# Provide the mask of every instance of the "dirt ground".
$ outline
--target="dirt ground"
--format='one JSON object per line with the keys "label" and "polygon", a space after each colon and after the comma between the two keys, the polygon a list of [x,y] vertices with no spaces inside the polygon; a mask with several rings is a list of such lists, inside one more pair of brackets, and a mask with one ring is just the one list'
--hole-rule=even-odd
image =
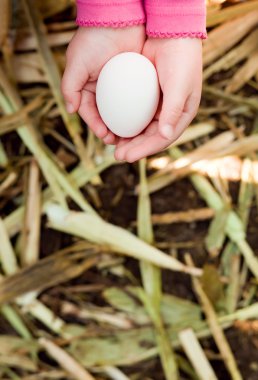
{"label": "dirt ground", "polygon": [[[133,194],[134,184],[138,183],[137,167],[131,167],[127,165],[121,165],[107,170],[103,175],[105,186],[100,192],[105,214],[109,221],[127,228],[131,226],[131,222],[135,220],[137,203]],[[206,220],[189,224],[181,223],[159,226],[155,228],[155,242],[166,242],[171,244],[171,250],[179,244],[182,248],[177,250],[178,258],[186,252],[191,254],[196,265],[201,267],[208,263],[216,266],[219,260],[211,260],[204,248],[203,240],[207,233],[209,224]],[[244,379],[249,380],[258,380],[258,327],[247,330],[241,325],[226,330],[226,336],[230,344]],[[200,199],[188,179],[183,179],[151,195],[152,205],[152,212],[156,214],[174,211],[181,211],[202,207],[206,204]],[[191,285],[189,276],[174,272],[163,270],[163,291],[187,299],[196,301]],[[255,207],[253,207],[248,228],[248,240],[256,253],[258,254],[258,217]],[[231,380],[219,355],[211,362],[214,367],[218,378],[222,380]],[[124,189],[124,194],[118,205],[114,208],[110,208],[110,204],[114,196],[121,185]],[[204,344],[207,351],[214,356],[217,351],[212,339],[207,339]],[[132,260],[128,260],[130,269],[137,277],[138,271],[138,265]],[[238,183],[231,182],[231,189],[232,199],[236,196],[238,189]],[[158,377],[159,369],[156,363],[155,366],[156,373],[154,377],[152,368],[150,372],[155,379],[164,380],[164,376]],[[258,293],[254,298],[258,298]]]}
{"label": "dirt ground", "polygon": [[[121,164],[110,168],[102,173],[103,185],[97,188],[102,204],[100,210],[104,219],[122,227],[135,231],[133,224],[136,218],[137,204],[137,198],[134,194],[135,186],[138,182],[138,165]],[[170,248],[164,250],[168,253],[174,253],[180,258],[188,251],[191,255],[196,265],[202,267],[206,264],[219,265],[219,258],[211,260],[204,248],[204,238],[208,232],[209,221],[200,221],[189,223],[178,223],[155,226],[155,244],[164,243]],[[226,330],[226,336],[231,346],[242,374],[245,380],[258,380],[258,329],[257,324],[249,324],[248,328],[240,323],[235,326]],[[156,214],[174,211],[180,211],[204,207],[205,203],[201,200],[188,179],[182,179],[151,195],[152,207],[152,212]],[[163,291],[187,299],[196,301],[189,276],[180,273],[163,270]],[[60,249],[68,246],[73,241],[70,236],[48,229],[45,224],[41,232],[41,245],[40,249],[42,258]],[[208,358],[212,358],[211,362],[220,380],[231,380],[229,376],[212,339],[204,339],[202,342]],[[106,276],[105,279],[93,269],[64,285],[65,286],[104,283],[104,286],[118,285],[118,280],[111,275]],[[256,253],[258,251],[258,218],[255,208],[253,207],[248,228],[248,240]],[[158,359],[154,359],[140,365],[142,374],[158,380],[164,379]],[[126,259],[126,268],[131,271],[135,278],[140,281],[138,262],[132,259]],[[14,332],[4,319],[0,317],[0,334],[13,334]],[[55,295],[54,301],[58,301],[59,286],[42,293],[43,301],[50,302],[46,295]],[[90,300],[96,304],[102,305],[103,301],[97,293],[93,293]],[[238,183],[230,183],[232,199],[234,199],[238,191]],[[12,209],[11,202],[7,202],[5,209],[7,214]],[[119,192],[120,196],[118,202],[113,206],[114,198]],[[50,305],[52,309],[58,311],[58,302]],[[127,285],[127,279],[121,279],[121,285]],[[135,367],[129,367],[128,374],[133,371]],[[49,360],[43,354],[42,361]],[[257,293],[253,300],[258,299]],[[85,195],[89,198],[85,190]]]}
{"label": "dirt ground", "polygon": [[[134,231],[133,222],[136,218],[137,200],[134,194],[135,186],[138,182],[138,166],[123,164],[108,169],[102,175],[104,186],[98,189],[102,205],[101,209],[103,218],[115,224]],[[206,264],[218,265],[219,259],[211,260],[204,248],[204,238],[207,233],[209,225],[208,221],[188,223],[177,223],[168,225],[156,226],[155,231],[155,243],[167,242],[170,247],[167,252],[173,252],[176,248],[179,259],[186,251],[191,254],[196,265],[202,267]],[[258,380],[258,328],[256,324],[253,328],[246,329],[240,324],[226,330],[226,336],[231,346],[242,374],[245,380]],[[151,195],[152,205],[152,212],[156,214],[174,211],[180,211],[203,207],[205,203],[200,199],[188,179],[183,179]],[[189,276],[180,273],[163,270],[163,291],[190,300],[196,301]],[[214,358],[211,362],[220,380],[231,380],[229,376],[212,339],[204,339],[203,343],[207,353],[207,357]],[[56,231],[45,230],[42,239],[42,252],[45,254],[68,244],[69,237],[59,234],[60,240]],[[258,217],[255,207],[253,207],[248,233],[248,240],[258,254]],[[146,380],[150,377],[156,380],[165,380],[157,359],[141,364],[141,372],[146,366]],[[87,272],[86,279],[82,276],[71,283],[80,284],[102,282],[103,278],[98,276],[94,270]],[[126,266],[134,275],[139,280],[139,270],[138,263],[132,259],[126,259]],[[118,204],[113,207],[112,203],[114,196],[123,188],[123,194]],[[231,189],[232,199],[237,193],[239,184],[231,182]],[[106,285],[112,285],[115,279],[111,275],[106,280]],[[93,303],[104,302],[95,298]],[[120,284],[125,286],[126,282],[122,280]],[[133,369],[129,368],[127,373],[131,373]],[[254,298],[258,298],[257,293]],[[177,249],[178,245],[182,248]]]}

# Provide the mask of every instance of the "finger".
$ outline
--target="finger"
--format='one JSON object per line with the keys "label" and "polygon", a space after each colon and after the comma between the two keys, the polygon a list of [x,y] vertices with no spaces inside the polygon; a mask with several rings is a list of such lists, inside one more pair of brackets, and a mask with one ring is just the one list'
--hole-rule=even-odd
{"label": "finger", "polygon": [[145,136],[142,134],[139,135],[129,140],[118,146],[117,147],[114,154],[117,161],[118,160],[124,160],[127,152],[129,150],[135,146],[142,143],[145,139]]}
{"label": "finger", "polygon": [[100,138],[104,138],[108,133],[108,129],[102,120],[99,114],[96,103],[95,93],[91,92],[87,90],[83,90],[82,93],[82,97],[80,106],[78,110],[79,114],[96,136]]}
{"label": "finger", "polygon": [[154,154],[161,151],[170,145],[170,141],[164,138],[157,132],[156,134],[149,136],[145,136],[145,141],[130,148],[125,154],[124,156],[124,160],[131,163],[153,154]]}
{"label": "finger", "polygon": [[116,136],[111,132],[109,131],[107,135],[103,138],[103,142],[106,144],[114,145],[116,143],[117,137],[118,136]]}
{"label": "finger", "polygon": [[200,95],[198,94],[191,94],[187,100],[185,106],[184,110],[177,124],[174,129],[174,134],[172,142],[176,140],[184,131],[190,124],[196,115],[197,114],[200,101]]}
{"label": "finger", "polygon": [[141,134],[133,138],[129,139],[125,139],[118,144],[116,149],[115,154],[116,159],[123,160],[127,151],[136,146],[140,144],[146,140],[146,136],[150,136],[157,132],[157,127],[158,123],[156,122],[152,122]]}
{"label": "finger", "polygon": [[[125,145],[129,143],[132,139],[133,138],[123,138],[119,137],[117,141],[115,153],[115,158],[118,160],[120,160],[120,152],[117,157],[116,154],[119,148],[119,152],[121,148]],[[122,153],[121,156],[122,158]]]}
{"label": "finger", "polygon": [[67,60],[65,70],[63,75],[61,84],[61,88],[66,104],[67,112],[72,113],[78,111],[80,105],[81,99],[81,92],[83,88],[87,82],[89,77],[87,70],[87,68],[83,62],[79,59],[75,57],[70,58],[68,53]]}
{"label": "finger", "polygon": [[157,120],[152,120],[154,121],[150,123],[148,127],[144,130],[143,134],[146,136],[151,136],[157,132],[157,127],[158,125]]}
{"label": "finger", "polygon": [[173,139],[174,133],[174,129],[178,122],[183,112],[186,100],[188,96],[186,89],[182,87],[181,83],[172,82],[170,79],[165,85],[163,91],[163,102],[159,120],[159,130],[161,135],[165,138],[169,140]]}
{"label": "finger", "polygon": [[137,142],[142,140],[142,137],[139,136],[146,135],[150,135],[154,133],[157,129],[157,123],[152,122],[143,132],[136,136],[131,138],[120,138],[120,139],[117,145],[117,149],[119,149],[126,145],[126,146],[130,146],[127,144],[131,143],[133,147]]}
{"label": "finger", "polygon": [[133,139],[129,138],[120,138],[117,145],[117,148],[119,148],[126,144],[127,143]]}

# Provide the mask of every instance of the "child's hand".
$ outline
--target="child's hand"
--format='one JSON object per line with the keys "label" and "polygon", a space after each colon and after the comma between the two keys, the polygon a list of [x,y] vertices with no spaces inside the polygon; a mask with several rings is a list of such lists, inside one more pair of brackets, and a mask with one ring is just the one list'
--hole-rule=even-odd
{"label": "child's hand", "polygon": [[167,147],[180,136],[186,127],[191,123],[197,112],[201,96],[202,78],[202,41],[198,39],[184,38],[186,39],[150,39],[146,41],[142,54],[151,60],[156,67],[163,96],[161,100],[159,109],[152,123],[139,135],[134,138],[127,139],[123,138],[118,141],[115,152],[116,159],[131,162],[158,152]]}
{"label": "child's hand", "polygon": [[115,135],[109,131],[101,119],[97,109],[95,96],[96,84],[100,71],[106,62],[114,56],[120,53],[129,51],[141,53],[145,40],[145,29],[143,25],[122,28],[121,29],[94,27],[83,27],[79,28],[69,45],[67,52],[67,59],[66,66],[62,81],[62,91],[65,99],[68,112],[72,113],[78,111],[80,115],[97,136],[97,137],[102,138],[105,143],[115,143],[116,139]]}

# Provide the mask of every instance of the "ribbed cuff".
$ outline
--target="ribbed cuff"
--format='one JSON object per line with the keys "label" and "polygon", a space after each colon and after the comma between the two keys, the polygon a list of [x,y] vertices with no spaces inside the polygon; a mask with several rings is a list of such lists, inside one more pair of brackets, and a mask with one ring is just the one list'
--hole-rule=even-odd
{"label": "ribbed cuff", "polygon": [[141,24],[145,23],[145,14],[143,6],[141,0],[122,0],[118,1],[102,0],[77,0],[77,16],[76,21],[77,25],[84,26],[115,27],[123,27]]}
{"label": "ribbed cuff", "polygon": [[204,0],[145,0],[145,10],[147,19],[146,32],[148,36],[159,38],[183,38],[187,37],[204,39],[207,38],[206,25],[206,8]]}

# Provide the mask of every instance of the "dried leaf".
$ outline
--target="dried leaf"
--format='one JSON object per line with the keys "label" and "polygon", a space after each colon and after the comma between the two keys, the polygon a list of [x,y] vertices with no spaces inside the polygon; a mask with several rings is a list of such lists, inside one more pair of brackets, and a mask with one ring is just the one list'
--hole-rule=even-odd
{"label": "dried leaf", "polygon": [[227,51],[245,36],[253,27],[257,25],[258,19],[258,11],[253,11],[226,23],[221,25],[213,30],[209,33],[209,38],[205,41],[204,45],[203,54],[203,62],[205,66],[209,64],[213,61],[218,58]]}
{"label": "dried leaf", "polygon": [[230,82],[226,88],[226,92],[229,93],[236,92],[244,86],[258,71],[258,50],[257,50],[252,54],[251,54],[246,63],[240,67],[240,68],[234,75]]}
{"label": "dried leaf", "polygon": [[53,254],[39,261],[32,265],[18,271],[13,275],[8,277],[0,282],[0,304],[2,303],[9,302],[17,297],[32,291],[45,289],[51,286],[61,283],[78,276],[83,272],[96,264],[97,260],[96,257],[92,256],[87,257],[87,254],[83,253],[79,253],[69,254],[69,252],[65,254]]}

